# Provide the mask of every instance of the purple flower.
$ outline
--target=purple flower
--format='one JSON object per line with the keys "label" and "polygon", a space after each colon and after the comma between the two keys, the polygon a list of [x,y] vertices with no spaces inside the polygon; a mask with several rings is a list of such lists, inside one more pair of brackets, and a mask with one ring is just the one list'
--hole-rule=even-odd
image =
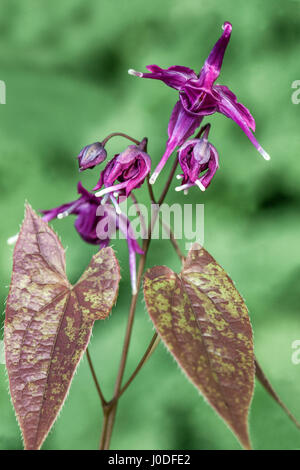
{"label": "purple flower", "polygon": [[77,216],[74,224],[77,231],[83,240],[92,244],[104,244],[105,247],[108,244],[98,239],[96,228],[99,218],[96,214],[98,206],[101,202],[101,200],[85,189],[79,181],[77,189],[80,196],[77,200],[64,204],[52,209],[40,211],[44,214],[43,219],[48,222],[55,218],[61,219],[72,214]]}
{"label": "purple flower", "polygon": [[[132,289],[133,293],[136,293],[136,253],[143,254],[143,253],[136,240],[128,218],[123,214],[118,214],[113,205],[109,204],[103,205],[104,200],[96,196],[85,189],[79,181],[78,186],[78,192],[80,196],[77,200],[59,206],[50,210],[43,210],[43,219],[47,222],[55,218],[60,219],[72,214],[76,215],[75,228],[83,240],[91,244],[99,245],[100,249],[108,245],[113,234],[117,230],[121,230],[127,239],[129,255],[129,261]],[[99,235],[99,224],[106,226],[106,231],[101,230],[101,238]]]}
{"label": "purple flower", "polygon": [[191,186],[197,185],[203,192],[208,187],[219,166],[219,159],[217,150],[212,144],[208,142],[208,135],[210,128],[209,123],[204,129],[203,137],[188,140],[178,149],[178,159],[183,172],[183,174],[177,176],[178,179],[182,179],[181,185],[176,188],[176,191],[184,190],[185,194]]}
{"label": "purple flower", "polygon": [[150,78],[160,80],[169,86],[179,91],[179,100],[174,107],[169,124],[168,133],[169,138],[166,146],[166,150],[160,162],[149,181],[153,184],[169,157],[176,147],[182,145],[186,139],[192,135],[194,131],[200,124],[204,116],[219,112],[236,122],[265,159],[269,161],[270,157],[258,143],[251,131],[255,131],[255,121],[247,108],[237,101],[236,96],[225,86],[214,84],[219,76],[225,52],[231,35],[232,25],[226,21],[223,26],[223,33],[213,48],[198,75],[191,69],[181,66],[172,66],[167,69],[163,69],[156,65],[146,66],[150,73],[141,73],[130,69],[128,73],[144,78]]}
{"label": "purple flower", "polygon": [[[149,155],[144,151],[146,146],[147,140],[145,139],[138,145],[130,145],[126,150],[121,153],[116,155],[107,165],[105,169],[101,172],[99,181],[93,190],[97,190],[105,186],[102,190],[96,193],[96,196],[100,197],[104,195],[112,194],[116,197],[124,196],[128,197],[132,190],[140,187],[149,173],[151,168],[151,160]],[[118,184],[114,185],[117,180]]]}
{"label": "purple flower", "polygon": [[106,151],[102,143],[98,142],[94,143],[84,147],[80,152],[78,156],[79,170],[81,171],[85,170],[89,168],[92,169],[97,165],[101,163],[106,159],[107,155]]}

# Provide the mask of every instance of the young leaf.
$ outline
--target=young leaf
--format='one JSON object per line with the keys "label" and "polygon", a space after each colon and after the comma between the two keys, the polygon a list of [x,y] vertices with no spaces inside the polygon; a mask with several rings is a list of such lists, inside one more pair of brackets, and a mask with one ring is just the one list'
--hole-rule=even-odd
{"label": "young leaf", "polygon": [[88,344],[94,321],[107,317],[116,299],[120,276],[119,265],[111,248],[102,249],[93,257],[89,266],[75,286],[69,284],[65,271],[65,254],[59,239],[50,227],[27,204],[24,220],[13,255],[13,270],[6,310],[5,331],[5,349],[11,396],[18,420],[23,434],[25,449],[40,449],[64,402],[77,366]]}
{"label": "young leaf", "polygon": [[252,332],[247,309],[243,300],[232,281],[218,263],[199,244],[194,244],[190,251],[180,274],[175,273],[167,267],[157,266],[147,271],[144,282],[144,294],[148,311],[161,338],[187,376],[234,432],[245,448],[251,448],[248,430],[248,413],[253,391],[255,374]]}

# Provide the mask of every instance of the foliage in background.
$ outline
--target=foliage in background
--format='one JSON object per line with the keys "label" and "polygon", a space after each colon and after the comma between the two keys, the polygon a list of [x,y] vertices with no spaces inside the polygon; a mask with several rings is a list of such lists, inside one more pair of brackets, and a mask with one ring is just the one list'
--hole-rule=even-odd
{"label": "foliage in background", "polygon": [[[26,198],[37,210],[73,198],[77,180],[70,168],[77,168],[76,156],[81,147],[106,135],[113,126],[136,136],[149,136],[149,154],[158,162],[163,150],[160,143],[165,141],[168,118],[174,102],[173,92],[149,82],[146,93],[144,84],[127,76],[127,68],[143,69],[145,64],[158,63],[166,67],[176,63],[196,67],[201,64],[224,20],[232,21],[234,28],[233,38],[222,72],[222,79],[255,114],[259,139],[273,158],[269,164],[261,165],[260,158],[239,129],[221,116],[214,116],[213,141],[220,153],[220,169],[206,195],[191,190],[188,202],[205,202],[205,229],[206,247],[236,281],[238,289],[247,299],[254,331],[256,354],[283,399],[299,417],[299,367],[291,363],[292,341],[300,338],[299,315],[299,291],[300,261],[297,255],[299,235],[300,164],[298,156],[300,107],[291,103],[291,84],[298,76],[300,5],[298,1],[253,1],[240,5],[232,0],[207,2],[194,0],[161,2],[115,1],[72,1],[40,3],[5,0],[0,5],[1,38],[0,45],[1,80],[5,80],[7,87],[7,105],[0,105],[0,176],[2,225],[0,247],[1,298],[4,306],[11,269],[11,250],[7,248],[6,239],[18,231]],[[238,448],[237,442],[178,372],[176,365],[161,346],[136,381],[135,387],[127,392],[118,414],[118,433],[113,437],[112,446],[120,448],[217,448]],[[55,448],[96,448],[101,416],[96,414],[98,399],[84,358],[72,387],[72,392],[45,446]],[[114,364],[118,363],[127,308],[125,287],[129,280],[126,250],[116,241],[115,246],[123,268],[119,299],[113,316],[94,329],[91,351],[97,362],[97,371],[106,389],[111,391],[116,371],[106,368],[107,358]],[[254,448],[299,448],[299,434],[283,413],[257,385],[250,422]],[[59,227],[64,246],[70,246],[67,254],[70,281],[76,282],[95,250],[74,237],[72,220],[62,220]],[[22,448],[21,441],[9,399],[4,367],[0,364],[0,449]],[[153,335],[141,301],[135,326],[136,333],[128,365],[134,367],[146,345],[138,339]],[[168,264],[178,271],[179,263],[170,246],[160,251],[158,241],[153,243],[151,264]],[[83,186],[92,187],[95,176],[83,174]],[[182,195],[173,193],[172,202],[182,201]],[[134,432],[128,434],[128,424],[135,422]],[[145,189],[140,189],[139,201],[143,202]]]}

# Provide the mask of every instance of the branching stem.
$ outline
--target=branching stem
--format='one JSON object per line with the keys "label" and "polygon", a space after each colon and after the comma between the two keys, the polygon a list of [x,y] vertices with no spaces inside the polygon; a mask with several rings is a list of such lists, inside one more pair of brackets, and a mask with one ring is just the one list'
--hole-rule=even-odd
{"label": "branching stem", "polygon": [[103,408],[106,406],[107,402],[105,399],[99,383],[96,375],[94,367],[92,361],[89,351],[88,347],[86,350],[86,353],[88,362],[91,372],[96,388]]}
{"label": "branching stem", "polygon": [[102,141],[102,145],[104,146],[111,138],[118,136],[123,137],[133,142],[137,145],[141,142],[128,135],[124,133],[119,132],[115,132],[110,134]]}
{"label": "branching stem", "polygon": [[144,354],[133,373],[132,374],[125,384],[121,389],[119,394],[117,398],[119,399],[121,396],[127,389],[139,372],[153,353],[158,345],[160,341],[160,339],[158,336],[157,332],[155,332]]}
{"label": "branching stem", "polygon": [[[132,295],[123,348],[114,391],[114,396],[111,402],[111,406],[108,410],[104,420],[104,430],[101,437],[100,448],[102,450],[109,449],[118,404],[118,400],[121,395],[122,382],[124,374],[127,359],[131,336],[134,319],[138,297],[138,293]],[[154,213],[148,231],[147,239],[144,240],[143,245],[143,255],[141,255],[138,268],[137,281],[137,291],[139,291],[145,266],[148,251],[150,245],[152,232],[159,213]],[[158,207],[162,204],[166,196],[177,167],[178,162],[176,157],[173,165],[158,202]],[[142,366],[145,362],[143,360]]]}

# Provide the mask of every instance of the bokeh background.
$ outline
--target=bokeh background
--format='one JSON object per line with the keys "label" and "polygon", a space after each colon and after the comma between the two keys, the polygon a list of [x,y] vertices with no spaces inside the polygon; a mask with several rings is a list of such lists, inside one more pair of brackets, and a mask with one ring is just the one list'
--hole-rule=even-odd
{"label": "bokeh background", "polygon": [[[129,67],[144,71],[145,65],[155,63],[165,67],[179,63],[199,70],[210,49],[220,34],[222,22],[232,21],[233,31],[219,82],[230,87],[253,113],[257,124],[257,139],[273,158],[266,163],[237,126],[220,114],[211,117],[212,128],[211,139],[219,151],[221,166],[209,190],[204,194],[194,188],[187,198],[171,189],[166,202],[205,203],[205,246],[231,275],[249,307],[254,333],[256,354],[279,395],[299,419],[300,415],[299,387],[300,367],[291,363],[292,342],[300,338],[299,308],[300,254],[299,246],[300,158],[300,105],[291,104],[292,82],[300,78],[300,1],[253,0],[246,2],[210,0],[154,0],[148,2],[137,0],[90,0],[36,1],[2,0],[0,6],[0,77],[7,85],[7,103],[0,106],[0,204],[1,208],[0,257],[0,292],[3,311],[11,273],[12,248],[7,246],[6,239],[17,232],[23,217],[24,201],[28,200],[35,209],[49,208],[75,198],[78,178],[90,189],[98,179],[99,169],[78,175],[76,156],[83,146],[103,137],[112,131],[123,131],[139,138],[149,136],[149,153],[157,163],[164,149],[168,119],[177,93],[160,82],[141,80],[126,74]],[[236,439],[186,379],[161,344],[135,382],[121,400],[111,448],[120,449],[240,449]],[[44,445],[45,449],[97,449],[102,419],[97,395],[85,358],[80,365],[61,415]],[[95,325],[90,350],[106,395],[111,395],[121,352],[130,294],[126,242],[115,241],[114,245],[122,267],[122,279],[119,299],[109,319]],[[255,449],[300,449],[300,433],[257,383],[250,416],[251,435]],[[67,249],[67,269],[71,281],[77,281],[96,249],[82,243],[73,227],[73,219],[69,218],[53,223]],[[0,364],[0,449],[22,449],[22,442],[8,393],[8,384],[4,366]],[[142,299],[139,303],[126,376],[132,371],[154,332]],[[164,264],[179,270],[179,264],[169,242],[154,241],[147,265]],[[108,145],[112,153],[122,150],[126,143],[118,139]],[[146,189],[136,192],[140,201],[147,201]],[[163,175],[155,187],[157,195],[163,180]]]}

